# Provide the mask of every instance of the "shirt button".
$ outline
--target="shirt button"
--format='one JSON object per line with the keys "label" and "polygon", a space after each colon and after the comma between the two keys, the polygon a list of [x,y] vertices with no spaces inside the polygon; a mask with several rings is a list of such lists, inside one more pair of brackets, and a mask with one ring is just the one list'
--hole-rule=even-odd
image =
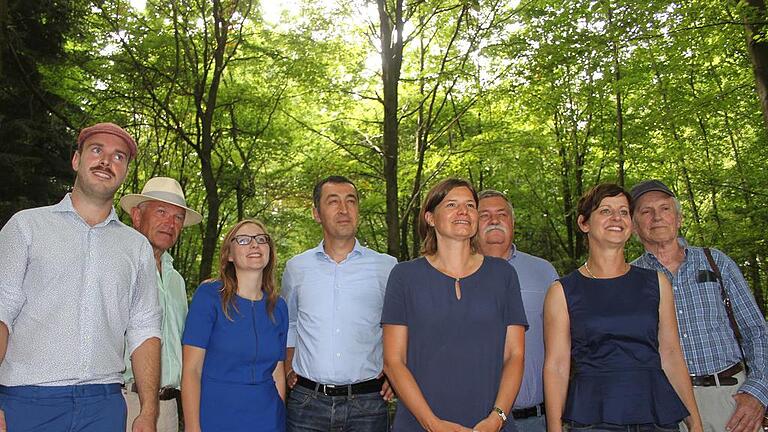
{"label": "shirt button", "polygon": [[682,314],[683,312],[683,310],[679,310],[679,313]]}
{"label": "shirt button", "polygon": [[686,337],[687,339],[687,333],[685,333],[684,332],[683,337]]}

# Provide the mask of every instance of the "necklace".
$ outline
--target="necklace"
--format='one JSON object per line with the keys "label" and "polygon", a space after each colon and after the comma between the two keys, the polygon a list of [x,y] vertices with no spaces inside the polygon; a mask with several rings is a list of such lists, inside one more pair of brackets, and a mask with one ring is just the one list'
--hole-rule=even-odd
{"label": "necklace", "polygon": [[588,266],[586,261],[585,260],[584,267],[586,271],[592,279],[597,279],[597,278],[591,271]]}
{"label": "necklace", "polygon": [[[590,270],[586,261],[585,262],[583,266],[586,271],[591,278],[595,279],[599,279],[598,277],[594,275],[594,273]],[[624,271],[623,269],[622,274],[626,273],[627,263],[625,262],[623,268],[624,266]]]}

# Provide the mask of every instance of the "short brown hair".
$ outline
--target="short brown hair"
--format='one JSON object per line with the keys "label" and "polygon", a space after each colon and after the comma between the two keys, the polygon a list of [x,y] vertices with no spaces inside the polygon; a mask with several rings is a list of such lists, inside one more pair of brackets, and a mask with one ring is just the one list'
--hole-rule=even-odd
{"label": "short brown hair", "polygon": [[598,208],[602,200],[607,197],[614,197],[620,195],[625,196],[628,202],[630,210],[630,217],[632,214],[632,197],[624,188],[614,183],[602,183],[593,187],[582,196],[579,201],[577,207],[577,217],[579,216],[583,217],[583,222],[588,222],[592,212]]}
{"label": "short brown hair", "polygon": [[[437,252],[438,247],[437,242],[437,238],[434,226],[430,226],[426,221],[425,216],[426,212],[434,212],[436,208],[444,199],[449,192],[458,187],[465,187],[469,189],[472,194],[476,205],[478,202],[478,196],[476,191],[470,182],[466,180],[457,178],[447,178],[438,183],[430,189],[421,207],[419,218],[418,232],[422,240],[421,251],[421,255],[431,255]],[[477,252],[477,232],[470,239],[473,253]]]}

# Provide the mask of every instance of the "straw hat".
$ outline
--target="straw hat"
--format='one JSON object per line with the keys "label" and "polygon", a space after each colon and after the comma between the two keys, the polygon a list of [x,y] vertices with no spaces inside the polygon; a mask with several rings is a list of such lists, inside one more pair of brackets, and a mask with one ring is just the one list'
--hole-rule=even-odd
{"label": "straw hat", "polygon": [[184,193],[179,183],[174,179],[166,177],[154,177],[147,181],[140,194],[128,194],[123,196],[120,200],[120,205],[123,210],[130,213],[132,208],[144,202],[152,200],[159,201],[175,205],[186,210],[186,214],[183,226],[189,226],[201,222],[202,218],[201,214],[187,207]]}

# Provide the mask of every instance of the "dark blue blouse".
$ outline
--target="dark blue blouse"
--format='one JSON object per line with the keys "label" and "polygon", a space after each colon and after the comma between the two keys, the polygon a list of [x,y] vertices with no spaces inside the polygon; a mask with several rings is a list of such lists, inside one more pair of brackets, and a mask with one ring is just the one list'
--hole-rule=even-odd
{"label": "dark blue blouse", "polygon": [[[407,365],[432,410],[439,418],[457,423],[470,428],[486,417],[493,407],[500,383],[507,327],[511,325],[527,326],[517,274],[510,264],[498,258],[486,257],[477,272],[460,280],[462,299],[456,299],[454,279],[438,271],[423,257],[396,265],[389,276],[381,323],[408,326]],[[393,427],[394,431],[423,430],[414,417],[402,403],[397,410]],[[514,422],[510,421],[504,430],[515,431]]]}
{"label": "dark blue blouse", "polygon": [[585,424],[606,423],[625,425],[653,423],[661,425],[676,423],[688,416],[688,412],[672,387],[661,367],[661,361],[658,349],[659,287],[657,272],[632,266],[626,274],[615,278],[605,279],[588,278],[575,271],[561,279],[569,313],[571,332],[571,349],[573,376],[569,385],[563,419]]}

